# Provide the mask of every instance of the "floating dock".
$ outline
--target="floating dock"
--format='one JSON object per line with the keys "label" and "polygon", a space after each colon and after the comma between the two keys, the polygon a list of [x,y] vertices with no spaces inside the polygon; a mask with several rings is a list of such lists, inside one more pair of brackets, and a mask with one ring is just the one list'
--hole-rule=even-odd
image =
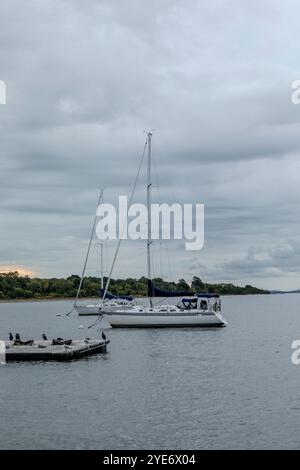
{"label": "floating dock", "polygon": [[32,344],[29,345],[17,344],[13,341],[6,341],[5,344],[6,347],[5,356],[6,361],[65,361],[77,359],[90,355],[100,353],[105,353],[107,349],[108,340],[90,340],[87,339],[83,340],[69,340],[67,344],[55,344],[51,341],[40,340],[34,340]]}

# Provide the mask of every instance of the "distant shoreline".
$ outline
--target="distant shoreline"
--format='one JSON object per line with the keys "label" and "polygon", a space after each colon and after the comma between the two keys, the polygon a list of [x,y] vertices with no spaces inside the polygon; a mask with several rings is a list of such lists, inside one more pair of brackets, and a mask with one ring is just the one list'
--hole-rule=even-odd
{"label": "distant shoreline", "polygon": [[[0,303],[15,302],[36,302],[59,301],[74,301],[79,287],[81,285],[80,300],[99,299],[101,294],[100,281],[99,277],[93,277],[89,276],[85,277],[82,286],[80,276],[74,274],[66,278],[30,278],[27,276],[20,276],[18,272],[12,272],[8,273],[0,273]],[[232,295],[269,294],[269,291],[252,286],[248,284],[244,286],[239,286],[229,283],[204,283],[198,276],[193,276],[192,282],[188,283],[183,279],[179,279],[177,282],[169,281],[165,281],[160,278],[156,278],[152,279],[150,285],[147,278],[143,277],[136,279],[131,278],[123,279],[110,279],[110,293],[117,296],[129,295],[135,297],[147,297],[150,287],[153,296],[160,297],[169,297],[169,293],[179,297],[186,296],[191,296],[201,292],[214,293],[221,296]],[[108,278],[103,278],[105,286]]]}
{"label": "distant shoreline", "polygon": [[[61,301],[65,301],[74,302],[75,299],[70,297],[71,298],[61,297],[53,298],[49,298],[45,297],[47,298],[28,298],[10,299],[6,299],[8,300],[2,299],[0,300],[0,304],[5,303],[17,303],[36,302],[46,302]],[[98,297],[90,297],[88,298],[80,299],[81,302],[84,301],[99,299]]]}
{"label": "distant shoreline", "polygon": [[[56,297],[58,298],[42,298],[10,299],[5,300],[3,299],[0,300],[0,304],[21,303],[31,303],[48,302],[63,301],[74,302],[75,298]],[[281,293],[267,294],[268,293],[258,294],[225,294],[219,296],[221,297],[236,297],[240,296],[241,297],[254,296],[283,294],[282,291]],[[98,300],[98,301],[102,300],[98,297],[91,297],[87,298],[81,298],[78,303],[93,301]],[[135,298],[145,298],[148,296],[135,296]]]}

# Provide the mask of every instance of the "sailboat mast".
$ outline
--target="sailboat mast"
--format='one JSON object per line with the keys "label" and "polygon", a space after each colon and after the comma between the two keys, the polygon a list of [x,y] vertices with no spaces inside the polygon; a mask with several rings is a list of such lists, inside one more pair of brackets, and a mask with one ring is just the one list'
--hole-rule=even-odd
{"label": "sailboat mast", "polygon": [[[100,242],[100,268],[101,286],[101,294],[104,288],[104,275],[103,264],[103,260],[104,244],[102,239]],[[100,200],[102,204],[103,202],[103,196],[104,190],[105,189],[101,188],[100,193]]]}
{"label": "sailboat mast", "polygon": [[101,285],[101,291],[103,290],[104,286],[104,278],[103,261],[103,242],[104,241],[100,242],[100,267]]}
{"label": "sailboat mast", "polygon": [[152,303],[151,292],[152,294],[151,283],[152,279],[151,272],[151,242],[152,244],[151,235],[151,188],[152,184],[151,177],[151,143],[152,133],[148,131],[147,137],[148,135],[148,158],[147,181],[147,202],[148,224],[147,250],[147,260],[148,282],[148,286],[151,286],[148,293],[150,302],[150,306],[152,307]]}

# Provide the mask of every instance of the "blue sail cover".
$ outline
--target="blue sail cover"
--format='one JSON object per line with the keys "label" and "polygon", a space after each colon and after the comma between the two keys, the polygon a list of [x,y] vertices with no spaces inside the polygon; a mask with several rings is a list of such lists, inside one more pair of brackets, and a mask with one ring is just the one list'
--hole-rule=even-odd
{"label": "blue sail cover", "polygon": [[155,287],[152,281],[148,279],[148,296],[151,297],[179,297],[190,296],[194,296],[194,292],[180,291],[168,291]]}
{"label": "blue sail cover", "polygon": [[[133,300],[133,296],[121,296],[115,295],[107,291],[106,294],[105,299],[112,300],[122,299],[123,300],[131,301]],[[101,289],[100,293],[102,299],[105,291],[104,289],[103,289]]]}
{"label": "blue sail cover", "polygon": [[198,292],[197,297],[208,298],[219,298],[220,296],[219,294],[211,293],[199,293]]}

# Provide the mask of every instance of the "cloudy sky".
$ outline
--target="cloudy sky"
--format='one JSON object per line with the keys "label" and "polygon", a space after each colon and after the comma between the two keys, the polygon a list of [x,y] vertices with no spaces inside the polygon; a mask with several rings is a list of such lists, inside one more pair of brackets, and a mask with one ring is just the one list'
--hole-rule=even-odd
{"label": "cloudy sky", "polygon": [[[19,268],[42,276],[64,276],[81,271],[100,185],[106,186],[105,197],[107,202],[113,201],[117,194],[129,193],[145,139],[144,129],[155,128],[154,149],[159,187],[154,189],[167,202],[201,202],[205,204],[205,248],[199,252],[186,252],[182,242],[170,242],[155,262],[156,273],[172,279],[202,274],[206,280],[253,284],[268,288],[299,288],[300,256],[300,107],[291,103],[291,82],[300,78],[299,51],[299,26],[300,4],[295,0],[213,0],[209,1],[155,0],[148,2],[137,0],[26,0],[3,0],[0,5],[0,77],[7,85],[7,104],[0,106],[0,221],[0,270]],[[114,277],[139,276],[145,273],[145,244],[123,243]],[[98,269],[99,253],[95,245],[89,268],[91,273]],[[107,270],[114,247],[111,242],[104,252]]]}

